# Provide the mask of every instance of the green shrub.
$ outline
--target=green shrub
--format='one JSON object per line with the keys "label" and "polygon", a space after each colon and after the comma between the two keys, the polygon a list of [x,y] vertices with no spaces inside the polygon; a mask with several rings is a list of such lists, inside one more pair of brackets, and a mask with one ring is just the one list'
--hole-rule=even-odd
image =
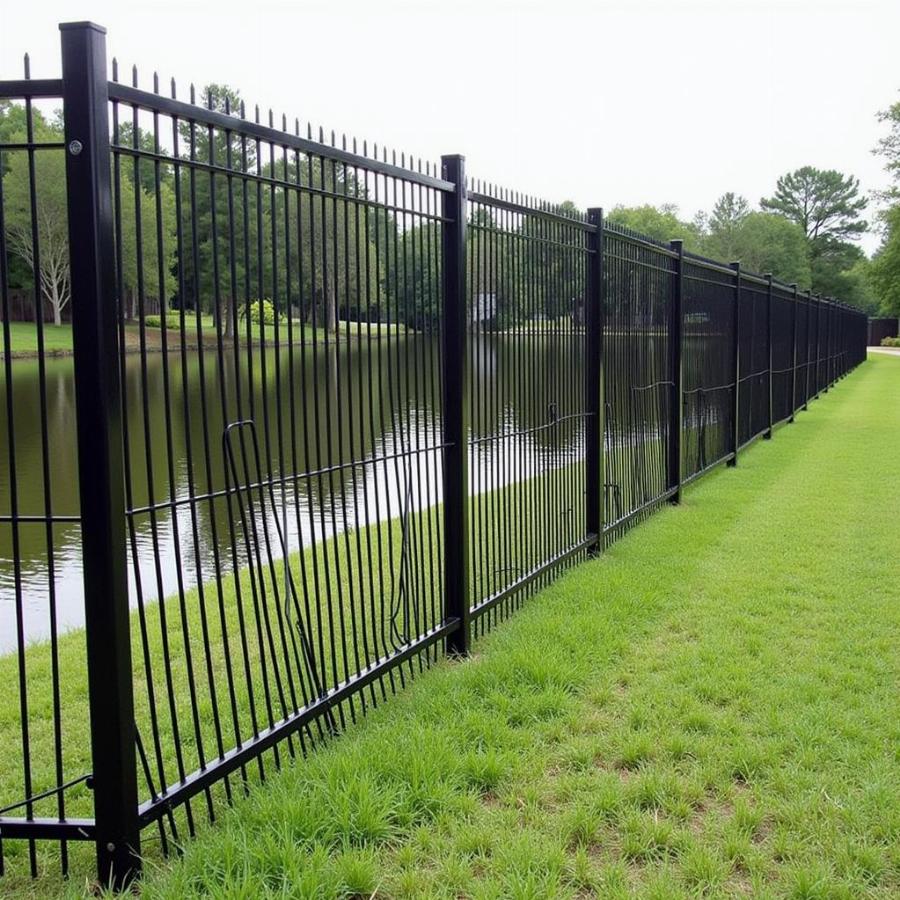
{"label": "green shrub", "polygon": [[900,337],[884,337],[881,342],[881,346],[885,347],[900,348]]}
{"label": "green shrub", "polygon": [[[148,329],[162,328],[163,323],[162,316],[153,314],[144,316],[145,327]],[[180,324],[179,312],[177,311],[169,311],[166,320],[166,326],[167,330],[179,330]]]}
{"label": "green shrub", "polygon": [[251,322],[259,324],[274,325],[276,320],[275,308],[269,299],[265,298],[261,300],[256,300],[241,309],[241,318],[245,320],[249,314]]}

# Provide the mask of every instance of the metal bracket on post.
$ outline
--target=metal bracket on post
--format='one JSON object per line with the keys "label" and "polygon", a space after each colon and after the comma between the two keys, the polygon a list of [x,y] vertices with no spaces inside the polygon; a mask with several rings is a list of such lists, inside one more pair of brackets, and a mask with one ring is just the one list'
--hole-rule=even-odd
{"label": "metal bracket on post", "polygon": [[597,553],[602,550],[605,513],[605,447],[605,407],[602,364],[603,360],[604,307],[603,284],[603,210],[598,207],[587,210],[588,222],[592,227],[588,234],[589,253],[587,275],[585,311],[586,315],[585,344],[586,362],[586,384],[585,389],[586,411],[585,447],[586,483],[586,533],[588,537],[597,537],[592,552]]}
{"label": "metal bracket on post", "polygon": [[105,30],[90,22],[61,24],[62,63],[69,248],[74,354],[86,637],[98,875],[101,883],[121,889],[140,871],[140,844],[127,566],[121,396],[115,286],[115,268],[110,161]]}
{"label": "metal bracket on post", "polygon": [[681,501],[682,469],[683,393],[683,265],[684,253],[682,240],[671,240],[670,247],[676,254],[669,333],[669,354],[670,378],[672,382],[671,401],[672,406],[669,418],[667,488],[675,490],[668,502],[677,504]]}
{"label": "metal bracket on post", "polygon": [[740,355],[741,264],[738,260],[729,264],[735,273],[735,307],[733,337],[733,354],[734,376],[733,404],[732,415],[732,457],[727,461],[727,466],[736,466],[737,462],[739,442],[740,379],[741,366]]}
{"label": "metal bracket on post", "polygon": [[773,303],[773,276],[771,272],[764,275],[767,282],[767,338],[768,360],[768,426],[763,438],[769,440],[772,438],[774,423],[773,371],[773,327],[772,323]]}
{"label": "metal bracket on post", "polygon": [[466,242],[467,202],[464,157],[459,155],[442,156],[442,178],[455,184],[455,191],[443,193],[442,255],[443,321],[442,372],[443,474],[444,564],[444,619],[458,619],[460,625],[447,638],[446,650],[449,655],[463,656],[468,654],[471,640],[469,568],[468,454],[467,361]]}
{"label": "metal bracket on post", "polygon": [[797,359],[798,351],[797,340],[798,296],[798,285],[794,282],[791,286],[793,295],[792,308],[793,313],[792,318],[792,358],[791,397],[789,423],[794,423],[795,415],[797,409],[796,400],[797,378]]}

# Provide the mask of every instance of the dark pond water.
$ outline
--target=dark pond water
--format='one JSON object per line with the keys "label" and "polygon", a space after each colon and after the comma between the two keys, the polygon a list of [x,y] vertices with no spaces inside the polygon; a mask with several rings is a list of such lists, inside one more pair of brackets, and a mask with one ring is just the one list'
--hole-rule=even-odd
{"label": "dark pond water", "polygon": [[[174,593],[180,570],[185,588],[214,576],[216,555],[231,564],[227,502],[219,493],[229,484],[223,435],[229,422],[252,418],[259,443],[260,469],[255,468],[251,444],[244,444],[251,464],[244,472],[242,452],[237,451],[238,483],[272,477],[274,503],[256,511],[263,517],[278,517],[288,553],[358,524],[395,517],[404,502],[420,508],[440,501],[440,453],[434,449],[440,442],[440,376],[436,338],[414,335],[372,342],[347,341],[327,349],[297,348],[291,365],[285,349],[244,357],[240,372],[226,359],[221,367],[214,352],[131,355],[125,357],[125,382],[129,507],[135,511],[129,538],[130,594],[134,605],[139,589],[148,601]],[[581,456],[581,336],[473,336],[468,363],[472,430],[470,489],[476,494],[569,462]],[[54,516],[79,515],[73,368],[70,357],[46,360],[47,448],[43,449],[39,368],[35,360],[14,360],[11,399],[15,457],[15,488],[13,492],[6,381],[0,382],[0,443],[6,456],[0,463],[0,513],[8,518],[15,502],[20,516],[43,516],[48,494]],[[54,610],[60,633],[83,623],[80,527],[77,522],[23,523],[16,530],[6,520],[0,526],[0,653],[16,647],[16,606],[22,604],[25,641],[46,639]],[[190,496],[213,497],[191,505]]]}

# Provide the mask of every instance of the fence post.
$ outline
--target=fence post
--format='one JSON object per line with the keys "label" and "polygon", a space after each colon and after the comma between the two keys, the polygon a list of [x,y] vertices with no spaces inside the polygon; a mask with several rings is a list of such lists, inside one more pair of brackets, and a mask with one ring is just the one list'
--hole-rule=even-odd
{"label": "fence post", "polygon": [[773,328],[772,323],[773,301],[773,275],[768,272],[765,276],[767,283],[767,338],[768,360],[768,427],[764,435],[764,439],[772,439],[774,420],[773,397]]}
{"label": "fence post", "polygon": [[668,489],[675,489],[675,493],[668,499],[670,503],[679,504],[681,499],[681,486],[683,478],[682,467],[683,393],[683,265],[684,253],[682,240],[672,240],[670,245],[676,256],[669,329],[669,348],[670,376],[672,383],[671,402],[672,406],[668,428]]}
{"label": "fence post", "polygon": [[794,282],[791,286],[793,295],[792,308],[792,363],[790,416],[788,421],[793,424],[797,407],[796,400],[797,378],[797,364],[798,348],[797,344],[798,290],[798,285]]}
{"label": "fence post", "polygon": [[733,340],[734,382],[733,400],[732,443],[733,454],[727,465],[736,466],[737,462],[739,442],[740,377],[741,366],[740,361],[740,316],[741,294],[741,265],[738,260],[729,264],[735,273],[735,294]]}
{"label": "fence post", "polygon": [[826,297],[823,301],[825,309],[825,322],[824,375],[824,380],[823,393],[828,393],[831,382],[831,338],[832,334],[831,319],[831,298]]}
{"label": "fence post", "polygon": [[588,262],[585,309],[586,325],[586,418],[585,441],[586,489],[586,535],[596,537],[593,553],[601,552],[603,545],[603,532],[605,513],[605,404],[602,367],[603,363],[604,304],[603,283],[603,209],[598,207],[588,209],[588,223],[593,227],[588,233]]}
{"label": "fence post", "polygon": [[88,679],[98,875],[103,883],[123,888],[140,869],[140,844],[127,574],[121,396],[117,339],[105,30],[90,22],[60,24],[61,33],[67,200],[77,426]]}
{"label": "fence post", "polygon": [[442,156],[442,177],[455,185],[455,191],[442,193],[442,223],[443,345],[442,352],[443,492],[444,550],[445,579],[444,584],[444,619],[459,619],[460,626],[447,637],[446,648],[448,655],[468,655],[470,642],[468,470],[467,364],[466,239],[467,206],[464,157],[459,155]]}

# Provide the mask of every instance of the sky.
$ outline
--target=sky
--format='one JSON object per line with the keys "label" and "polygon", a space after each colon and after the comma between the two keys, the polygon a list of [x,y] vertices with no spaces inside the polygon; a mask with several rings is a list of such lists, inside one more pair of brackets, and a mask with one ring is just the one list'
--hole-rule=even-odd
{"label": "sky", "polygon": [[[709,208],[725,190],[745,195],[753,204],[773,192],[777,176],[805,164],[854,174],[866,192],[886,186],[881,161],[870,152],[884,129],[876,120],[877,111],[900,99],[900,2],[887,0],[667,0],[575,2],[571,0],[331,0],[233,2],[229,0],[113,0],[0,0],[0,78],[21,77],[21,54],[30,51],[34,78],[59,75],[59,22],[87,18],[108,28],[108,49],[127,73],[137,64],[141,86],[149,89],[154,68],[166,84],[174,76],[181,89],[214,81],[237,87],[250,104],[372,141],[433,161],[448,153],[463,153],[470,176],[554,202],[570,199],[581,207],[673,203],[685,219]],[[870,253],[879,243],[874,232],[861,245]]]}

